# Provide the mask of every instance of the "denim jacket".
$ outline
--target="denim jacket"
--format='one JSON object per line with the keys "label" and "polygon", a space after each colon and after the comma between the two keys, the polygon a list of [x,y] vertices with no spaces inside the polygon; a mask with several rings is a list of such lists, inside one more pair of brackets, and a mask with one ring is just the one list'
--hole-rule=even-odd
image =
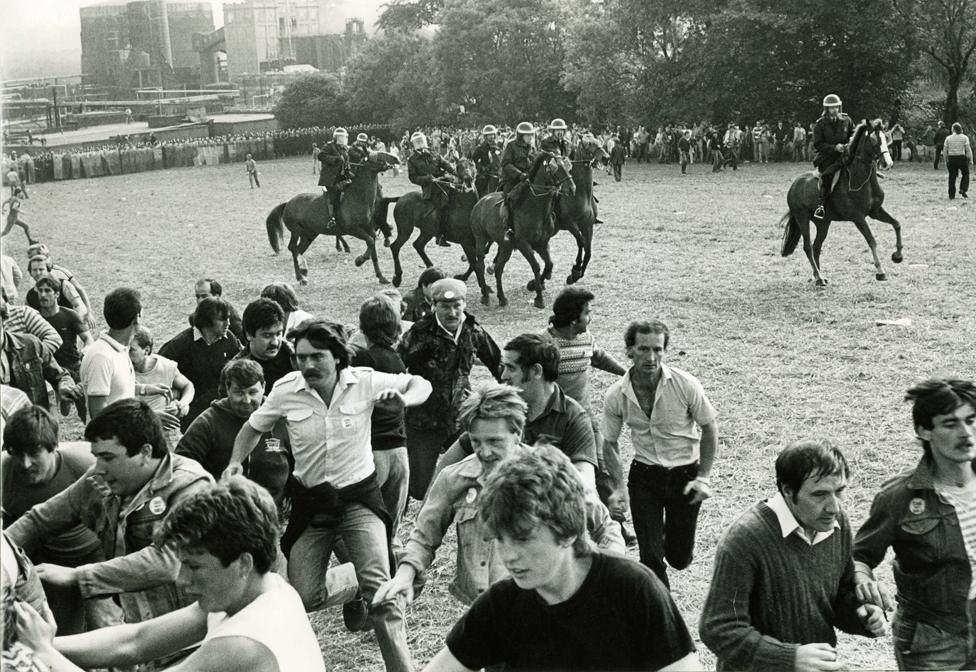
{"label": "denim jacket", "polygon": [[1,356],[9,355],[10,371],[10,385],[19,389],[27,394],[32,403],[49,409],[49,401],[45,381],[49,382],[56,391],[62,383],[72,383],[70,374],[61,368],[50,353],[37,338],[29,334],[14,333],[7,331],[5,335],[4,351]]}
{"label": "denim jacket", "polygon": [[[509,575],[503,563],[493,548],[493,537],[478,513],[478,500],[485,481],[481,463],[476,455],[470,455],[459,462],[444,468],[434,481],[419,513],[401,562],[413,566],[419,574],[430,566],[435,554],[452,522],[457,525],[457,548],[456,575],[449,589],[452,595],[465,604],[470,604],[494,583]],[[587,526],[590,536],[602,551],[624,554],[626,549],[619,524],[611,519],[608,509],[595,498],[587,500]]]}
{"label": "denim jacket", "polygon": [[954,507],[941,499],[934,489],[934,464],[930,457],[924,455],[916,468],[888,481],[874,499],[868,519],[856,534],[853,559],[874,568],[883,560],[888,547],[892,547],[895,554],[893,568],[899,606],[907,618],[928,623],[948,632],[968,634],[970,626],[968,614],[968,598],[972,574],[959,523]]}
{"label": "denim jacket", "polygon": [[213,482],[211,477],[196,461],[167,453],[160,463],[152,479],[133,497],[125,503],[116,495],[104,496],[89,479],[92,470],[69,487],[45,502],[35,506],[7,529],[8,536],[29,552],[45,536],[68,528],[80,522],[98,535],[107,561],[78,566],[79,588],[83,597],[98,597],[118,594],[127,623],[143,621],[180,609],[191,602],[177,588],[175,583],[180,563],[172,546],[160,547],[153,544],[153,534],[157,525],[177,502]]}

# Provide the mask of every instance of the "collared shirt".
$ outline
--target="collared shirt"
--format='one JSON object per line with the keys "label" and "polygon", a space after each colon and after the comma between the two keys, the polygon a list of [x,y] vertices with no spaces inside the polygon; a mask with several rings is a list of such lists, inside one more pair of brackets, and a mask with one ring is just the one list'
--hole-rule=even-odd
{"label": "collared shirt", "polygon": [[81,381],[85,388],[86,395],[91,396],[106,397],[105,401],[106,405],[118,400],[135,397],[135,371],[129,356],[129,348],[103,332],[97,340],[85,350],[80,370]]}
{"label": "collared shirt", "polygon": [[[456,574],[448,590],[460,601],[469,604],[495,582],[509,575],[499,554],[494,552],[493,537],[479,514],[479,499],[486,479],[481,462],[476,455],[470,455],[459,462],[444,468],[435,479],[419,513],[401,562],[412,566],[420,573],[429,567],[452,522],[457,525],[457,545]],[[586,498],[587,528],[591,539],[602,550],[623,555],[626,549],[621,534],[619,524],[612,520],[606,507],[594,498]]]}
{"label": "collared shirt", "polygon": [[690,464],[698,460],[700,452],[700,427],[714,422],[717,415],[697,378],[682,370],[661,364],[661,378],[657,385],[651,415],[647,415],[641,407],[631,382],[631,370],[607,390],[604,408],[604,435],[608,441],[617,442],[624,422],[630,427],[636,461],[668,468]]}
{"label": "collared shirt", "polygon": [[796,519],[782,495],[779,491],[775,496],[766,501],[766,505],[774,512],[779,523],[783,539],[788,537],[794,532],[809,545],[813,546],[829,538],[840,527],[840,523],[835,519],[832,527],[828,532],[817,531],[811,540],[805,530]]}
{"label": "collared shirt", "polygon": [[946,156],[965,156],[970,162],[974,159],[968,136],[962,133],[947,136],[944,143],[944,151]]}
{"label": "collared shirt", "polygon": [[279,419],[286,418],[292,453],[295,459],[294,476],[307,488],[327,482],[339,489],[365,479],[375,471],[370,440],[371,415],[375,396],[384,389],[393,388],[404,393],[414,377],[408,374],[388,374],[361,367],[347,367],[339,372],[331,405],[327,405],[321,397],[306,381],[300,371],[288,373],[276,383],[260,408],[251,415],[248,422],[255,431],[270,432]]}
{"label": "collared shirt", "polygon": [[435,319],[439,327],[451,337],[455,344],[457,343],[460,337],[463,326],[463,320],[459,322],[458,326],[454,332],[452,332],[446,327],[444,325],[436,314],[434,312]]}

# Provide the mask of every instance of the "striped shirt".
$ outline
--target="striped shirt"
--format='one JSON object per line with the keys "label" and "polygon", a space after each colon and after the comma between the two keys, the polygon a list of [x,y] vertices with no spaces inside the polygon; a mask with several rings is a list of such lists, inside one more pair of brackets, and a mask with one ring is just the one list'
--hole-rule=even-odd
{"label": "striped shirt", "polygon": [[60,348],[63,342],[62,338],[54,327],[36,310],[28,306],[8,304],[8,316],[5,322],[4,329],[14,333],[25,333],[35,336],[42,344],[47,351],[52,355]]}
{"label": "striped shirt", "polygon": [[971,162],[973,159],[973,154],[968,136],[962,133],[954,133],[946,138],[944,145],[944,152],[946,156],[966,156]]}
{"label": "striped shirt", "polygon": [[968,558],[970,563],[973,580],[971,580],[968,596],[970,600],[976,598],[976,493],[969,491],[965,488],[958,488],[950,486],[939,485],[936,490],[939,495],[955,509]]}

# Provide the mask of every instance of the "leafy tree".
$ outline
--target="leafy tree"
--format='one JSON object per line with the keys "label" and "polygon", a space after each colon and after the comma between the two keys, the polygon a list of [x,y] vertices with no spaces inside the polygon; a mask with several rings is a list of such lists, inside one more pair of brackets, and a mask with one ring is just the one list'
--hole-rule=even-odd
{"label": "leafy tree", "polygon": [[389,4],[385,5],[386,9],[381,14],[376,24],[381,30],[389,32],[407,32],[414,31],[436,22],[437,16],[444,6],[444,0],[417,0],[413,2],[409,2],[402,0],[395,0]]}
{"label": "leafy tree", "polygon": [[284,128],[319,126],[328,126],[344,122],[349,116],[346,111],[339,80],[333,75],[324,73],[317,73],[302,76],[287,84],[274,109],[274,113]]}
{"label": "leafy tree", "polygon": [[572,116],[572,98],[561,85],[566,18],[559,0],[449,0],[439,16],[439,30],[434,39],[435,54],[446,100],[455,105],[463,105],[474,121],[488,120],[510,122],[519,120]]}
{"label": "leafy tree", "polygon": [[960,90],[973,64],[976,47],[976,0],[890,0],[898,17],[903,21],[902,26],[910,26],[923,52],[937,64],[944,74],[946,97],[943,119],[948,125],[960,118]]}
{"label": "leafy tree", "polygon": [[419,35],[402,33],[389,33],[371,38],[347,65],[343,90],[351,117],[366,123],[385,123],[398,115],[414,96],[397,83],[410,76],[404,74],[404,69],[422,67],[430,69],[430,42]]}

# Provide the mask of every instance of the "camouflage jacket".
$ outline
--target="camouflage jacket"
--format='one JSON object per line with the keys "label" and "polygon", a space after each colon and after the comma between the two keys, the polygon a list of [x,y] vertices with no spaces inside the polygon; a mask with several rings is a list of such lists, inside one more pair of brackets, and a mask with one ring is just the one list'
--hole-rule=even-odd
{"label": "camouflage jacket", "polygon": [[433,392],[423,405],[407,408],[406,425],[417,428],[454,430],[459,407],[470,387],[469,376],[476,356],[498,380],[500,375],[501,351],[493,339],[476,321],[474,317],[466,313],[460,335],[456,343],[437,321],[433,312],[418,320],[403,337],[398,347],[398,351],[409,373],[422,376],[432,384]]}

